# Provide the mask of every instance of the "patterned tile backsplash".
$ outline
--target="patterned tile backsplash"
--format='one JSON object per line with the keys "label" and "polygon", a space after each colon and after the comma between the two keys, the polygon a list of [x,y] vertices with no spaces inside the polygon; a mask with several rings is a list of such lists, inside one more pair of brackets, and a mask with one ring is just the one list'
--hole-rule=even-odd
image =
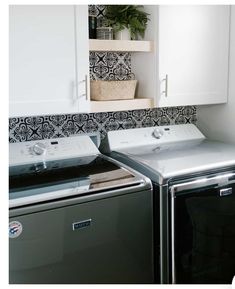
{"label": "patterned tile backsplash", "polygon": [[43,139],[48,138],[68,137],[76,134],[96,132],[98,131],[101,136],[101,140],[105,136],[107,131],[113,130],[134,128],[155,126],[162,125],[169,125],[189,123],[196,123],[196,107],[192,106],[188,106],[184,107],[179,107],[161,108],[114,112],[73,114],[27,117],[9,118],[9,142],[18,142]]}

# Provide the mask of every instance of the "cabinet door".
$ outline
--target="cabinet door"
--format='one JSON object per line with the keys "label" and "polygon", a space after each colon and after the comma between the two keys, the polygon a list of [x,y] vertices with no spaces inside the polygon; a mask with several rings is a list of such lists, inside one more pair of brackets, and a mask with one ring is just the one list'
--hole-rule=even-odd
{"label": "cabinet door", "polygon": [[[87,14],[84,13],[84,7],[82,6],[82,13],[78,13],[73,5],[19,5],[17,6],[10,6],[10,36],[9,34],[10,47],[10,116],[17,116],[49,114],[77,112],[82,109],[79,103],[79,93],[84,95],[85,85],[85,73],[81,78],[81,74],[88,68],[88,57],[84,62],[85,68],[78,67],[79,62],[76,53],[76,32],[85,39],[78,39],[82,43],[88,42],[88,37],[86,33],[86,29]],[[75,16],[83,17],[83,25],[77,31]],[[80,52],[83,58],[82,51],[83,47],[80,47]]]}
{"label": "cabinet door", "polygon": [[229,42],[229,30],[230,10],[229,6],[222,5],[200,6],[179,6],[159,6],[159,13],[159,93],[158,106],[195,105],[215,103],[225,103],[227,99],[228,64]]}
{"label": "cabinet door", "polygon": [[75,8],[75,40],[76,70],[77,77],[76,80],[77,82],[75,86],[76,88],[76,99],[78,106],[78,112],[90,112],[90,89],[89,66],[89,55],[88,18],[88,5],[76,5]]}

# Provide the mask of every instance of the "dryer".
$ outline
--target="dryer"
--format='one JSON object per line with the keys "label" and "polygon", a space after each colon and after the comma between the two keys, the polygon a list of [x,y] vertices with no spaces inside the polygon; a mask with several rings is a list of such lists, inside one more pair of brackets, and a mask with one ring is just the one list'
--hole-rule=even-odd
{"label": "dryer", "polygon": [[151,179],[154,189],[154,208],[153,212],[154,228],[155,283],[200,284],[227,284],[231,284],[235,271],[235,146],[223,143],[208,140],[193,123],[181,125],[141,128],[116,131],[109,131],[101,147],[101,151],[137,170]]}

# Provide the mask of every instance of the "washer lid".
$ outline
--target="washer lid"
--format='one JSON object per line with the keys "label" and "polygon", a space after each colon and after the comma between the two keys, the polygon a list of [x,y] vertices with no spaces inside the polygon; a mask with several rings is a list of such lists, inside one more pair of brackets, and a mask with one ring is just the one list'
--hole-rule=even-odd
{"label": "washer lid", "polygon": [[165,180],[170,178],[213,169],[218,169],[224,167],[235,165],[235,146],[222,143],[205,140],[197,140],[193,141],[188,141],[159,145],[143,146],[116,151],[120,157],[121,155],[123,161],[124,159],[126,164],[131,166],[152,179],[154,181],[161,184]]}
{"label": "washer lid", "polygon": [[129,187],[138,185],[144,183],[144,179],[115,163],[100,155],[101,156],[93,156],[54,161],[43,163],[10,167],[9,172],[9,198],[10,207],[22,206],[23,205],[70,197],[76,195],[89,194],[93,194],[101,191]]}

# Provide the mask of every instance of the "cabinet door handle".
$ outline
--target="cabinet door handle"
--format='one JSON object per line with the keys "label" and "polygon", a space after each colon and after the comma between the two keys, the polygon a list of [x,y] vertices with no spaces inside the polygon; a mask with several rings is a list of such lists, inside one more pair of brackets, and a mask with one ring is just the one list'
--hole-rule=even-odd
{"label": "cabinet door handle", "polygon": [[85,95],[87,101],[88,99],[88,76],[86,73],[85,78]]}
{"label": "cabinet door handle", "polygon": [[80,84],[84,83],[85,85],[85,93],[82,94],[78,96],[78,98],[86,96],[85,97],[85,99],[88,100],[88,86],[87,88],[88,83],[87,79],[87,75],[85,75],[85,78],[78,83]]}
{"label": "cabinet door handle", "polygon": [[165,81],[165,90],[161,93],[165,94],[165,97],[169,96],[168,95],[168,74],[166,74],[165,78],[162,80]]}

